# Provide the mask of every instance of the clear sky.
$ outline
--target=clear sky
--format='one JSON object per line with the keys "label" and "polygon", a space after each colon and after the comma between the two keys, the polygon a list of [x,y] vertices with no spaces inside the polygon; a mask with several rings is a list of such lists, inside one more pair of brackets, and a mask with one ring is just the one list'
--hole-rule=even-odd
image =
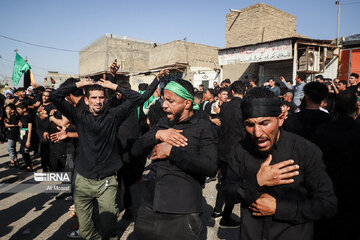
{"label": "clear sky", "polygon": [[[242,0],[185,0],[181,1],[161,0],[104,0],[100,1],[90,0],[32,0],[0,0],[0,35],[30,43],[52,47],[77,51],[85,47],[106,33],[110,33],[163,43],[186,38],[189,41],[219,47],[224,47],[225,39],[225,17],[230,9],[240,9],[259,2],[258,1]],[[11,77],[15,55],[14,50],[18,48],[18,52],[23,58],[27,56],[37,82],[41,82],[48,71],[55,71],[78,74],[78,52],[61,51],[38,47],[10,40],[0,37],[0,80],[5,76]],[[337,34],[337,7],[334,0],[264,0],[260,2],[274,6],[297,17],[297,32],[308,37],[319,39],[335,39]],[[347,36],[360,33],[360,0],[342,0],[340,36]]]}

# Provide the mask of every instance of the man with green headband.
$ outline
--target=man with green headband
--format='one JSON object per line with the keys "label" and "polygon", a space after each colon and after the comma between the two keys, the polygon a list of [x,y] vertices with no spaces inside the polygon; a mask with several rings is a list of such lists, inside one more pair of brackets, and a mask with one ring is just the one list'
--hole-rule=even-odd
{"label": "man with green headband", "polygon": [[202,210],[202,187],[207,176],[212,177],[216,175],[217,169],[217,145],[216,132],[210,122],[200,118],[194,109],[199,107],[194,103],[192,83],[180,79],[168,83],[164,90],[164,99],[163,108],[167,117],[159,120],[158,125],[136,141],[132,150],[132,154],[139,157],[147,155],[152,151],[151,158],[153,162],[150,172],[151,178],[144,196],[144,204],[139,210],[135,225],[135,234],[137,238],[143,240],[152,239],[156,240],[167,239],[199,239],[202,231],[202,225],[200,217]]}

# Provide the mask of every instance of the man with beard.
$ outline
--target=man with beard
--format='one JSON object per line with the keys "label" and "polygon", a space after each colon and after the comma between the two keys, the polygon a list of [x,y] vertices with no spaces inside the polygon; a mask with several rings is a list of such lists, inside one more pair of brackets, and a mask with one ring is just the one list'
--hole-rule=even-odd
{"label": "man with beard", "polygon": [[[118,147],[117,131],[120,125],[130,112],[133,110],[140,98],[139,94],[129,89],[123,89],[119,86],[109,81],[102,80],[95,82],[88,80],[82,80],[61,87],[56,91],[50,95],[52,103],[56,106],[59,111],[75,125],[79,138],[79,145],[75,168],[77,173],[75,184],[75,204],[76,214],[78,218],[80,234],[84,239],[118,239],[116,231],[116,224],[119,210],[116,201],[118,185],[116,177],[117,172],[123,165],[121,158],[121,152]],[[127,97],[128,101],[115,108],[105,110],[104,106],[106,99],[105,92],[105,88],[118,91],[122,94]],[[76,108],[65,99],[69,94],[78,88],[86,87],[84,101],[89,107],[89,111],[83,111]],[[96,200],[98,204],[99,214],[99,222],[101,234],[95,229],[93,217],[94,204]]]}
{"label": "man with beard", "polygon": [[132,150],[133,156],[146,156],[152,150],[151,160],[153,160],[150,172],[151,177],[144,198],[144,202],[139,210],[135,225],[135,234],[138,239],[146,240],[151,239],[156,240],[167,239],[199,239],[202,229],[202,224],[200,219],[202,200],[202,186],[204,185],[206,176],[212,177],[216,175],[217,167],[216,133],[210,122],[199,117],[194,111],[198,107],[194,102],[193,96],[194,92],[192,84],[187,81],[181,79],[167,83],[165,88],[163,108],[168,117],[159,120],[158,125],[136,141]]}
{"label": "man with beard", "polygon": [[321,152],[317,146],[299,136],[280,129],[284,121],[284,117],[280,109],[280,103],[273,93],[263,88],[254,88],[248,92],[243,101],[241,106],[247,137],[235,145],[232,151],[232,156],[224,186],[229,201],[236,202],[241,202],[241,226],[240,239],[247,240],[267,239],[286,240],[308,240],[313,239],[314,227],[314,221],[327,217],[333,216],[336,212],[337,202],[331,181],[325,170]]}

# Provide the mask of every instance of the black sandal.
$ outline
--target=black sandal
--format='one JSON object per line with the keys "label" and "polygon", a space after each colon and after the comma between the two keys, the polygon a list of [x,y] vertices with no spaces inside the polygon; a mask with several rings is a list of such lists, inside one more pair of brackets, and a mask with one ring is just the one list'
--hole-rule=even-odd
{"label": "black sandal", "polygon": [[18,161],[16,160],[11,160],[8,165],[11,167],[19,166],[18,165]]}

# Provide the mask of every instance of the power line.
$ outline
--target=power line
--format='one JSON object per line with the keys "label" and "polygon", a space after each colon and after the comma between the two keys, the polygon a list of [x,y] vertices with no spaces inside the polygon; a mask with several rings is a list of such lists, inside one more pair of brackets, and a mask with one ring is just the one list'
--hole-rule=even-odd
{"label": "power line", "polygon": [[347,3],[345,2],[346,3],[341,3],[342,6],[351,5],[360,4],[360,1],[356,1],[358,2],[351,2]]}
{"label": "power line", "polygon": [[78,53],[80,51],[74,50],[72,50],[60,48],[48,46],[37,44],[32,43],[23,41],[21,40],[16,39],[2,35],[0,35],[0,37],[10,40],[26,44],[38,47],[50,49],[54,50],[70,52],[74,52]]}
{"label": "power line", "polygon": [[[39,70],[49,71],[49,68],[40,67],[32,64],[30,65],[32,69],[41,69]],[[7,59],[5,59],[0,56],[0,60],[2,60],[11,64],[7,65],[11,67],[12,66],[14,65],[9,65],[14,63],[15,62]],[[64,71],[57,70],[60,72],[66,74],[75,75],[79,75],[77,74]],[[39,76],[41,75],[36,74]],[[35,73],[34,75],[36,75]]]}
{"label": "power line", "polygon": [[[83,54],[84,52],[91,53],[107,53],[108,51],[99,50],[93,51],[89,50],[91,51],[81,50],[82,51],[77,50],[74,50],[61,48],[43,45],[32,43],[24,41],[10,37],[2,35],[0,35],[0,37],[1,37],[8,40],[14,41],[25,44],[41,48],[44,48],[53,50],[69,52],[78,53],[82,52]],[[145,51],[141,49],[130,49],[122,47],[118,47],[117,50],[121,50],[123,52],[139,52],[141,53]]]}

